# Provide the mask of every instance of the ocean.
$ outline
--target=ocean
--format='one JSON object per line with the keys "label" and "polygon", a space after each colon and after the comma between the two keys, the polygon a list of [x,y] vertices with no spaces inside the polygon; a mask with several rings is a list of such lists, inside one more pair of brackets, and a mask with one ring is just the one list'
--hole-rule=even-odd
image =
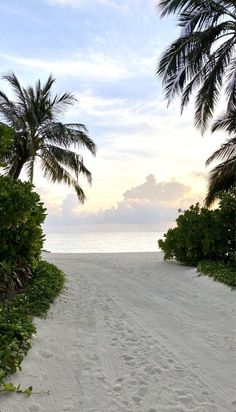
{"label": "ocean", "polygon": [[80,232],[82,233],[47,233],[45,242],[44,243],[44,249],[51,252],[58,253],[114,253],[137,252],[154,252],[159,251],[157,240],[163,237],[164,232],[102,232],[92,233],[90,232],[86,233]]}

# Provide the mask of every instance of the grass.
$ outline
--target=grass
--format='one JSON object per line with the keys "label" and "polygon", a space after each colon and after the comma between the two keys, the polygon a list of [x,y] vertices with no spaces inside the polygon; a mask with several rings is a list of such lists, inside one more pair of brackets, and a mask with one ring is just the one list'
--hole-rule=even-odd
{"label": "grass", "polygon": [[197,269],[199,273],[210,276],[211,277],[216,281],[218,281],[225,284],[230,287],[235,288],[236,286],[236,271],[234,266],[233,268],[233,264],[231,265],[225,263],[220,261],[210,261],[206,260],[199,263]]}
{"label": "grass", "polygon": [[23,392],[29,395],[32,391],[32,387],[22,390],[18,385],[17,389],[13,384],[5,383],[5,378],[10,375],[21,369],[21,364],[24,358],[31,346],[31,335],[37,332],[32,320],[33,316],[45,316],[51,304],[62,290],[65,280],[63,272],[53,265],[44,261],[40,261],[32,279],[24,292],[18,295],[14,299],[5,302],[0,305],[0,392],[8,391]]}

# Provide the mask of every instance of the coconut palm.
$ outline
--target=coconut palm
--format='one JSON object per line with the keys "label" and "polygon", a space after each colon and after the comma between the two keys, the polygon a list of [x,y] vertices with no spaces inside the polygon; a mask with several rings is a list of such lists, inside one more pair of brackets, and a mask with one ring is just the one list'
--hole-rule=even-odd
{"label": "coconut palm", "polygon": [[39,79],[34,87],[23,88],[14,73],[11,73],[2,77],[11,85],[16,98],[13,102],[3,91],[0,91],[0,115],[4,123],[14,129],[14,141],[10,151],[5,158],[5,173],[16,180],[24,167],[30,180],[33,183],[34,169],[36,159],[39,159],[41,168],[45,177],[50,179],[53,182],[63,182],[74,188],[80,201],[84,201],[85,195],[78,181],[79,174],[84,175],[90,183],[91,181],[91,174],[85,166],[83,162],[83,157],[77,153],[77,149],[84,147],[90,151],[94,156],[96,152],[96,147],[93,141],[88,135],[87,129],[84,125],[79,123],[71,124],[64,124],[59,121],[59,116],[71,105],[76,101],[75,97],[69,93],[65,93],[61,95],[52,95],[52,89],[55,79],[50,75],[47,81],[42,85]]}
{"label": "coconut palm", "polygon": [[195,103],[195,124],[204,131],[214,111],[215,107],[221,96],[224,87],[225,99],[228,107],[236,103],[236,0],[161,0],[159,4],[162,16],[177,14],[181,32],[179,38],[172,43],[165,51],[160,61],[157,72],[162,78],[165,89],[165,94],[169,103],[176,95],[181,95],[181,112],[189,102],[191,94],[196,92]]}
{"label": "coconut palm", "polygon": [[226,142],[207,159],[206,166],[217,160],[221,160],[221,163],[216,166],[211,170],[209,178],[209,182],[208,191],[205,202],[209,207],[218,196],[220,192],[229,191],[236,187],[236,182],[236,106],[232,106],[229,110],[213,123],[212,131],[224,130],[227,131],[230,136]]}

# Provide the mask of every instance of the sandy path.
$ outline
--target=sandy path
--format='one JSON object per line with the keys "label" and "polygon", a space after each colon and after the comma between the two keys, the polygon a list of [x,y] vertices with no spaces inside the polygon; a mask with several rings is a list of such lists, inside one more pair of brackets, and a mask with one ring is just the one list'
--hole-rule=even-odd
{"label": "sandy path", "polygon": [[195,270],[171,263],[162,263],[160,253],[130,253],[126,254],[57,254],[47,255],[47,259],[56,264],[68,274],[67,289],[51,310],[47,320],[37,320],[38,333],[34,340],[32,349],[23,364],[23,372],[14,376],[14,381],[27,385],[33,384],[35,391],[50,390],[50,395],[44,392],[32,396],[28,399],[20,395],[7,395],[0,398],[0,412],[191,412],[236,412],[235,317],[235,292],[205,277],[197,278]]}

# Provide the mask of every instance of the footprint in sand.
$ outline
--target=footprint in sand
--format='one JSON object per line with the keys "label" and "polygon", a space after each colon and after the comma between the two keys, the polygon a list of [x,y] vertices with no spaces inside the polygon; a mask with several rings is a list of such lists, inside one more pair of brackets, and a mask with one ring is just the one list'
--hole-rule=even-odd
{"label": "footprint in sand", "polygon": [[136,404],[139,404],[141,402],[142,398],[140,396],[136,395],[132,397],[132,398]]}
{"label": "footprint in sand", "polygon": [[71,411],[74,405],[74,404],[73,400],[69,399],[67,400],[65,400],[63,406],[63,411],[69,411],[67,412]]}
{"label": "footprint in sand", "polygon": [[117,383],[122,383],[124,380],[124,378],[122,377],[118,377],[116,380]]}
{"label": "footprint in sand", "polygon": [[42,357],[47,359],[53,357],[54,356],[53,353],[48,352],[40,350],[39,353]]}
{"label": "footprint in sand", "polygon": [[29,408],[29,412],[38,412],[42,410],[41,406],[37,404],[32,404]]}
{"label": "footprint in sand", "polygon": [[140,388],[137,393],[137,396],[143,398],[146,394],[148,390],[148,388],[144,386]]}
{"label": "footprint in sand", "polygon": [[113,388],[114,391],[117,392],[118,392],[122,391],[122,387],[119,385],[115,385]]}

